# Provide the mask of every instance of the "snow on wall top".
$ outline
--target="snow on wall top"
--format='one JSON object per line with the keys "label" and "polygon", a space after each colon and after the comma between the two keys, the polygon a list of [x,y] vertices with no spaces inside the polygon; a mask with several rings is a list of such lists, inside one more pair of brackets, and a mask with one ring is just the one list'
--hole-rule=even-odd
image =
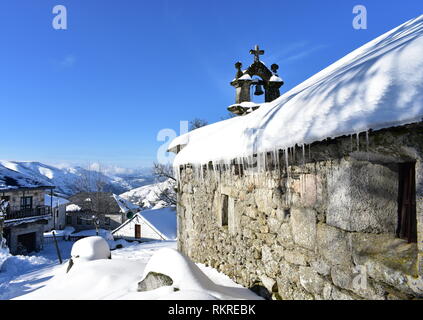
{"label": "snow on wall top", "polygon": [[77,212],[82,211],[82,208],[79,206],[75,204],[71,204],[67,206],[66,207],[66,211],[69,212]]}
{"label": "snow on wall top", "polygon": [[313,142],[369,130],[376,130],[420,121],[423,117],[423,15],[409,21],[359,48],[270,103],[263,104],[258,110],[248,115],[223,121],[192,131],[173,140],[168,149],[173,150],[179,145],[186,145],[175,158],[174,166],[190,163],[195,164],[205,164],[209,161],[228,161],[235,158],[248,156],[258,152],[265,152]]}

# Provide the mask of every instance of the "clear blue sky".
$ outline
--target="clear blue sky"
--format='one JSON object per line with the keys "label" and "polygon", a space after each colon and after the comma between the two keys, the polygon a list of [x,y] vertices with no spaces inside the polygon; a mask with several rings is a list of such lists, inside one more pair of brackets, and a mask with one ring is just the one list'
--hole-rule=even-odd
{"label": "clear blue sky", "polygon": [[[115,165],[125,167],[143,167],[155,161],[157,149],[163,143],[156,140],[157,133],[164,128],[179,130],[179,121],[200,118],[215,122],[227,114],[226,107],[234,102],[234,90],[229,84],[235,74],[234,63],[239,60],[246,66],[253,61],[248,51],[257,43],[267,52],[261,59],[268,64],[279,63],[279,73],[286,83],[281,92],[285,92],[356,48],[402,23],[423,13],[422,0],[380,1],[279,0],[275,1],[189,0],[100,0],[3,0],[0,4],[0,80],[1,140],[0,159],[38,161],[52,164],[65,162],[78,164],[99,161],[106,165]],[[366,5],[368,12],[368,29],[359,31],[352,28],[353,7],[358,4]],[[68,30],[54,30],[52,8],[59,4],[65,5],[68,11]]]}

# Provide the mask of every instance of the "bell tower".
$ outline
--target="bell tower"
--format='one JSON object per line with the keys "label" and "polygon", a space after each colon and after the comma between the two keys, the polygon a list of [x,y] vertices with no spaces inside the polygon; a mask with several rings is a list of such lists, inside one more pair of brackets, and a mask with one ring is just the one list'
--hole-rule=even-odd
{"label": "bell tower", "polygon": [[[278,64],[273,64],[270,71],[264,63],[260,61],[260,55],[264,55],[265,51],[260,49],[257,44],[254,49],[250,50],[250,54],[254,55],[254,61],[246,70],[242,71],[242,63],[238,62],[234,65],[237,70],[235,78],[230,84],[236,89],[236,95],[235,104],[227,108],[229,111],[237,115],[244,115],[258,109],[261,105],[251,102],[251,88],[254,87],[254,95],[265,95],[265,102],[271,102],[280,96],[280,89],[284,83],[282,79],[278,76],[277,72],[279,68]],[[253,79],[253,75],[258,77],[261,79]]]}

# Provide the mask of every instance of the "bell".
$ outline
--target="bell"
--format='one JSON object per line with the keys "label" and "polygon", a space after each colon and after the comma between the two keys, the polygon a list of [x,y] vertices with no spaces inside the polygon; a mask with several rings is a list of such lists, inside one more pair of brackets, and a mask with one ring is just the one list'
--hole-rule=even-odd
{"label": "bell", "polygon": [[261,85],[257,84],[255,87],[255,90],[254,95],[259,96],[263,95],[264,93],[264,92]]}

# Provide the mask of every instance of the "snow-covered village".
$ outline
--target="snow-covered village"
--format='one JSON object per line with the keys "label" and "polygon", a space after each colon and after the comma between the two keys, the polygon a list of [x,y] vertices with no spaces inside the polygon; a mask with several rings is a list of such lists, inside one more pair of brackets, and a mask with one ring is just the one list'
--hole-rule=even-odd
{"label": "snow-covered village", "polygon": [[170,303],[163,309],[167,315],[198,317],[208,315],[257,315],[256,304],[277,304],[277,300],[423,300],[423,6],[421,1],[361,2],[269,1],[267,9],[253,1],[216,3],[159,1],[152,3],[89,1],[17,1],[1,2],[0,27],[10,50],[0,53],[5,71],[0,79],[3,141],[0,153],[0,300],[218,300],[233,302],[216,309]]}

